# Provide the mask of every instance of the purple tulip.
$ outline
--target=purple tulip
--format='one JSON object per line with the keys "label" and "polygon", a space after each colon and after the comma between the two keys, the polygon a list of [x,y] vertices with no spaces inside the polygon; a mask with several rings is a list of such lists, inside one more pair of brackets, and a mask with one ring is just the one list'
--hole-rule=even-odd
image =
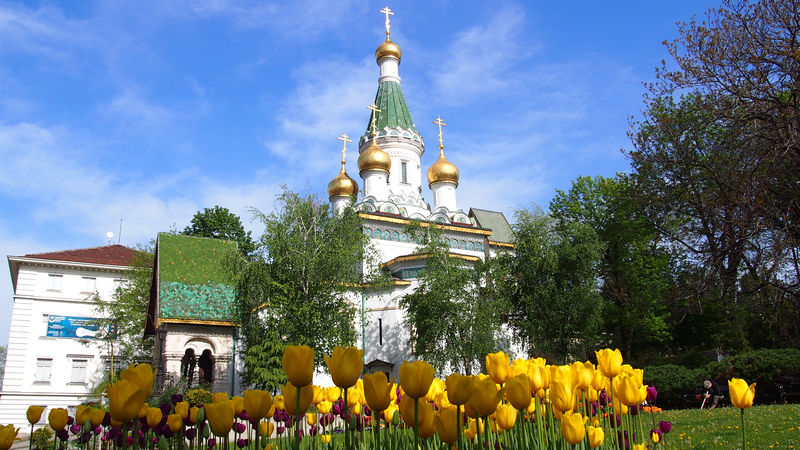
{"label": "purple tulip", "polygon": [[73,416],[68,416],[67,425],[72,425],[74,422],[75,421]]}
{"label": "purple tulip", "polygon": [[276,430],[278,435],[282,435],[285,430],[284,426],[280,425],[278,425]]}
{"label": "purple tulip", "polygon": [[76,423],[73,423],[69,428],[69,430],[73,435],[78,434],[81,430],[81,426]]}
{"label": "purple tulip", "polygon": [[658,393],[656,387],[654,386],[648,386],[646,389],[647,393],[646,400],[649,406],[655,404],[657,397]]}
{"label": "purple tulip", "polygon": [[197,429],[195,428],[189,428],[185,430],[184,434],[187,439],[192,440],[197,434]]}
{"label": "purple tulip", "polygon": [[234,428],[235,432],[240,433],[241,433],[245,432],[247,428],[245,423],[238,422],[234,424]]}
{"label": "purple tulip", "polygon": [[239,417],[240,419],[245,420],[249,420],[249,416],[246,411],[243,410],[240,414]]}
{"label": "purple tulip", "polygon": [[672,422],[660,421],[658,425],[661,432],[665,434],[670,432],[672,428]]}
{"label": "purple tulip", "polygon": [[599,394],[598,396],[598,400],[599,404],[603,406],[607,406],[608,402],[608,397],[606,392],[604,388]]}
{"label": "purple tulip", "polygon": [[131,446],[133,444],[134,440],[133,436],[127,436],[126,442],[127,446]]}
{"label": "purple tulip", "polygon": [[183,396],[180,394],[175,394],[171,396],[171,403],[174,405],[182,401],[183,401]]}
{"label": "purple tulip", "polygon": [[237,445],[239,448],[243,448],[247,446],[249,442],[249,440],[247,439],[238,439],[237,441]]}
{"label": "purple tulip", "polygon": [[216,442],[215,438],[209,438],[207,442],[208,447],[209,449],[213,448],[216,444]]}
{"label": "purple tulip", "polygon": [[650,434],[652,440],[653,435],[657,435],[658,437],[658,438],[659,443],[662,437],[662,432],[659,430],[661,429],[651,429]]}
{"label": "purple tulip", "polygon": [[638,415],[640,407],[638,405],[634,405],[634,406],[629,407],[629,414],[633,416]]}
{"label": "purple tulip", "polygon": [[309,433],[312,436],[316,436],[316,435],[318,431],[318,427],[315,425],[310,428]]}
{"label": "purple tulip", "polygon": [[55,433],[59,440],[66,441],[69,439],[69,434],[65,427],[64,429],[59,430]]}
{"label": "purple tulip", "polygon": [[340,407],[338,402],[334,404],[333,403],[332,410],[333,414],[338,415],[340,415],[342,411]]}
{"label": "purple tulip", "polygon": [[102,426],[107,427],[109,427],[111,423],[111,420],[110,413],[106,412],[102,422]]}

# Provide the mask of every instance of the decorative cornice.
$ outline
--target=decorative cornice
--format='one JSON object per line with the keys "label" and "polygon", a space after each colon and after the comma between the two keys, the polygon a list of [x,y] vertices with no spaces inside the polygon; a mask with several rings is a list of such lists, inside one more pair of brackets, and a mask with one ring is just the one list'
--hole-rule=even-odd
{"label": "decorative cornice", "polygon": [[[400,256],[379,265],[381,268],[385,268],[401,262],[412,261],[427,259],[431,255],[427,254],[414,254],[410,255]],[[448,257],[453,258],[460,259],[471,262],[475,262],[481,259],[477,256],[461,255],[462,254],[449,253]]]}
{"label": "decorative cornice", "polygon": [[488,240],[488,244],[492,246],[511,248],[513,248],[512,249],[516,247],[516,245],[512,243],[497,242],[497,241]]}
{"label": "decorative cornice", "polygon": [[203,325],[226,326],[231,327],[239,325],[236,322],[226,321],[202,320],[198,319],[185,319],[163,318],[159,318],[156,322],[156,329],[163,323],[170,324],[182,324]]}
{"label": "decorative cornice", "polygon": [[[431,226],[431,224],[440,229],[444,230],[460,232],[470,234],[476,234],[485,236],[489,236],[493,233],[490,229],[480,228],[467,225],[442,224],[431,222],[419,221],[420,226],[425,227]],[[365,219],[405,225],[409,225],[413,222],[412,220],[399,217],[389,217],[373,213],[359,212],[359,217]]]}

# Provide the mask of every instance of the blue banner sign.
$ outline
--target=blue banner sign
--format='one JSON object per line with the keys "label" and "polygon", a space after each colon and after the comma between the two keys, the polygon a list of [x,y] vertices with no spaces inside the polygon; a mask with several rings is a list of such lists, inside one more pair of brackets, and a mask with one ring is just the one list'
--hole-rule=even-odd
{"label": "blue banner sign", "polygon": [[116,325],[105,320],[91,317],[84,317],[49,315],[46,335],[49,337],[68,338],[91,339],[101,339],[109,337],[114,338],[116,334]]}

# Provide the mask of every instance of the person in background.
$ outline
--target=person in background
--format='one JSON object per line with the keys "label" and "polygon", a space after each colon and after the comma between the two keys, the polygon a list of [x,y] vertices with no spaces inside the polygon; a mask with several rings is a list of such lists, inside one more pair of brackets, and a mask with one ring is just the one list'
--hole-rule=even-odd
{"label": "person in background", "polygon": [[721,391],[719,385],[713,380],[705,380],[703,384],[704,393],[703,394],[704,398],[700,408],[702,409],[706,408],[711,409],[715,409],[719,401],[722,397]]}

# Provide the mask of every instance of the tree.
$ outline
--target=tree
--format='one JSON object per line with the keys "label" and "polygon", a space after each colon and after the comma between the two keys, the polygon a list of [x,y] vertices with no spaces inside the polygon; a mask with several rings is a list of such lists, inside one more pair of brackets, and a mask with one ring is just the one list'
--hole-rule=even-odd
{"label": "tree", "polygon": [[570,358],[586,358],[598,342],[602,310],[602,300],[597,289],[598,265],[602,255],[603,248],[591,226],[577,222],[560,222],[538,209],[532,210],[520,210],[515,213],[515,223],[513,227],[516,245],[515,254],[511,262],[511,270],[516,282],[512,298],[513,312],[510,321],[530,355],[543,355],[554,361],[564,361]]}
{"label": "tree", "polygon": [[152,267],[154,255],[154,245],[152,241],[148,246],[137,246],[137,251],[129,269],[125,273],[125,279],[115,293],[113,301],[103,301],[96,294],[93,298],[96,311],[100,317],[104,317],[104,323],[110,322],[115,325],[116,334],[103,336],[103,340],[107,347],[108,354],[114,358],[113,367],[126,367],[127,365],[150,361],[153,354],[154,339],[144,335],[152,278]]}
{"label": "tree", "polygon": [[205,208],[202,212],[198,211],[193,217],[189,226],[186,227],[181,234],[235,241],[241,254],[246,258],[250,256],[254,251],[256,246],[251,237],[251,232],[245,230],[238,215],[232,213],[226,208],[217,205],[212,208]]}
{"label": "tree", "polygon": [[312,195],[304,197],[285,189],[278,197],[275,211],[268,215],[254,209],[254,216],[266,226],[251,260],[240,261],[231,267],[237,290],[237,306],[246,352],[244,379],[247,383],[274,390],[284,379],[281,373],[280,357],[284,344],[308,345],[315,349],[316,363],[321,366],[323,353],[329,354],[336,345],[347,346],[355,343],[356,333],[354,327],[356,311],[349,297],[366,283],[374,281],[375,253],[368,247],[369,239],[361,232],[361,219],[355,210],[347,209],[340,215],[332,215],[328,203]]}
{"label": "tree", "polygon": [[507,318],[509,307],[508,300],[503,291],[508,279],[505,266],[496,258],[488,258],[484,261],[467,261],[449,253],[449,248],[440,231],[433,226],[423,227],[417,225],[409,227],[407,233],[420,239],[421,244],[420,253],[426,255],[425,268],[419,275],[419,284],[414,292],[403,297],[399,304],[405,309],[407,323],[413,331],[410,340],[417,356],[431,363],[439,372],[456,371],[467,374],[480,372],[486,354],[496,351],[498,347],[505,346],[501,332],[503,319]]}
{"label": "tree", "polygon": [[578,177],[567,192],[558,190],[550,205],[550,211],[554,218],[566,223],[578,223],[590,226],[596,233],[603,246],[603,251],[599,266],[600,292],[604,300],[604,331],[610,333],[611,341],[607,345],[622,348],[626,360],[645,351],[670,340],[669,318],[670,314],[665,301],[668,289],[672,287],[671,254],[661,243],[658,230],[641,215],[631,193],[637,188],[628,176],[620,174],[613,178],[595,177]]}

